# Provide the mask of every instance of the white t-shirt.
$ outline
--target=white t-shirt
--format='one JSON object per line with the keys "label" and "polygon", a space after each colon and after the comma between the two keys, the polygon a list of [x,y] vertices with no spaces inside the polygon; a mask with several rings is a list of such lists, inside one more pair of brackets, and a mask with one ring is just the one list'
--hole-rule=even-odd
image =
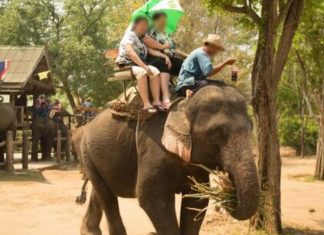
{"label": "white t-shirt", "polygon": [[120,43],[119,50],[119,54],[116,60],[116,63],[130,63],[132,62],[130,58],[129,58],[127,54],[126,47],[128,45],[132,45],[136,53],[140,58],[141,60],[145,61],[147,56],[147,48],[142,40],[142,39],[139,38],[134,31],[128,30],[127,30],[125,34]]}

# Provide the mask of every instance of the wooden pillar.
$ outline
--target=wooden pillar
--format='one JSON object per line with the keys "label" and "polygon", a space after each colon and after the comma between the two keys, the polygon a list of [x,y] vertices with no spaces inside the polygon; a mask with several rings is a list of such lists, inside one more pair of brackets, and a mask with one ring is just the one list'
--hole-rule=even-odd
{"label": "wooden pillar", "polygon": [[22,166],[23,170],[28,170],[28,156],[29,150],[28,145],[29,147],[28,142],[28,133],[27,129],[25,129],[23,130],[22,139]]}
{"label": "wooden pillar", "polygon": [[10,172],[8,173],[13,173],[14,171],[14,142],[13,133],[12,131],[8,131],[6,137],[6,156],[5,171]]}
{"label": "wooden pillar", "polygon": [[15,93],[11,93],[10,96],[10,104],[13,106],[11,107],[15,107],[16,99],[16,94]]}
{"label": "wooden pillar", "polygon": [[67,162],[70,162],[71,150],[71,133],[68,129],[66,137],[66,158]]}
{"label": "wooden pillar", "polygon": [[61,132],[59,129],[57,132],[57,139],[56,154],[56,160],[59,164],[61,161],[61,157],[62,157],[61,153],[62,149],[61,150],[62,142],[62,137]]}
{"label": "wooden pillar", "polygon": [[68,119],[68,130],[71,130],[71,116],[69,114]]}

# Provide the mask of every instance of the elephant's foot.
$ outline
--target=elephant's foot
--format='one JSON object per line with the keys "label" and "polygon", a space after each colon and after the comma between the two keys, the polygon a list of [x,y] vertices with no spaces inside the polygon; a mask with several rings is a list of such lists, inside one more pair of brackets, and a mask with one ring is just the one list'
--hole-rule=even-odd
{"label": "elephant's foot", "polygon": [[40,160],[45,161],[50,161],[54,160],[50,157],[42,157],[42,159]]}
{"label": "elephant's foot", "polygon": [[102,235],[102,233],[100,229],[100,228],[95,229],[91,229],[84,225],[82,225],[81,228],[81,233],[79,234],[84,235]]}

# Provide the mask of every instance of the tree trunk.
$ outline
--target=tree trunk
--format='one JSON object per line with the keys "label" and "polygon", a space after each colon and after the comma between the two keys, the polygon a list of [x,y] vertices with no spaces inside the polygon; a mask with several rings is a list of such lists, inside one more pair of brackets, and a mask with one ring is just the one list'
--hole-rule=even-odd
{"label": "tree trunk", "polygon": [[266,53],[261,52],[259,62],[255,71],[258,80],[257,97],[255,97],[253,105],[257,126],[258,134],[258,161],[259,181],[262,192],[263,190],[264,197],[262,200],[262,208],[252,222],[257,229],[265,229],[270,234],[277,234],[282,232],[281,215],[280,189],[281,175],[281,162],[279,148],[279,140],[277,130],[277,115],[275,97],[275,91],[271,85],[272,63],[267,58]]}
{"label": "tree trunk", "polygon": [[317,179],[324,180],[324,113],[322,112],[320,116],[319,128],[319,132],[318,137],[317,144],[316,159],[317,157],[315,171],[315,176]]}
{"label": "tree trunk", "polygon": [[258,166],[260,187],[263,192],[264,198],[260,201],[262,208],[252,221],[253,225],[258,229],[263,228],[268,234],[278,234],[282,232],[281,211],[281,193],[280,189],[281,179],[281,161],[279,147],[279,140],[277,126],[276,94],[279,82],[291,48],[293,39],[299,23],[300,17],[303,7],[303,0],[294,1],[287,10],[287,14],[284,22],[280,39],[278,38],[280,29],[278,25],[277,10],[277,1],[272,1],[264,0],[262,3],[262,16],[263,22],[259,34],[259,42],[253,67],[252,76],[253,99],[252,102],[257,125],[258,135]]}
{"label": "tree trunk", "polygon": [[305,139],[306,129],[308,122],[308,118],[305,114],[304,109],[304,102],[302,102],[302,106],[301,108],[302,110],[300,116],[301,121],[301,125],[300,142],[300,155],[303,159],[305,156]]}
{"label": "tree trunk", "polygon": [[259,181],[260,187],[263,192],[264,197],[261,201],[262,210],[260,210],[252,221],[253,225],[258,229],[263,229],[270,234],[278,234],[282,232],[281,215],[281,195],[280,191],[281,173],[281,162],[279,148],[279,140],[277,130],[277,112],[275,99],[276,95],[278,80],[281,78],[273,75],[278,73],[279,69],[275,67],[276,62],[275,47],[277,27],[276,20],[276,4],[272,1],[263,1],[262,14],[265,21],[263,28],[259,33],[259,42],[253,67],[252,76],[253,98],[252,102],[257,125],[258,149],[258,161]]}

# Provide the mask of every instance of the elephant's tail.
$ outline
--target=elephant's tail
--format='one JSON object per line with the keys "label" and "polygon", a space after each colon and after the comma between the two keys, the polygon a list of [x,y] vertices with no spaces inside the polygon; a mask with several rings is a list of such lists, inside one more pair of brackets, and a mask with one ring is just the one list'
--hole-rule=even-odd
{"label": "elephant's tail", "polygon": [[82,205],[85,204],[87,197],[87,190],[86,188],[89,180],[90,179],[86,178],[81,189],[81,191],[80,195],[76,197],[76,202],[78,205]]}

